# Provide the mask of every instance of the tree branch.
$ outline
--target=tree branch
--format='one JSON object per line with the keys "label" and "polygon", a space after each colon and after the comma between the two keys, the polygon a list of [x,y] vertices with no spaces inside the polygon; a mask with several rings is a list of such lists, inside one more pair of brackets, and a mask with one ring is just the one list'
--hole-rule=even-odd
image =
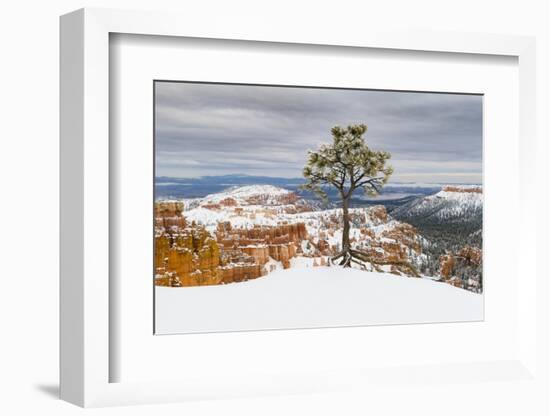
{"label": "tree branch", "polygon": [[311,173],[311,178],[314,184],[324,183],[328,183],[331,184],[337,188],[340,189],[338,183],[330,179],[326,176],[315,173]]}
{"label": "tree branch", "polygon": [[373,177],[375,178],[370,178],[356,184],[357,187],[361,187],[367,184],[375,184],[378,186],[382,185],[379,182],[383,181],[384,177]]}

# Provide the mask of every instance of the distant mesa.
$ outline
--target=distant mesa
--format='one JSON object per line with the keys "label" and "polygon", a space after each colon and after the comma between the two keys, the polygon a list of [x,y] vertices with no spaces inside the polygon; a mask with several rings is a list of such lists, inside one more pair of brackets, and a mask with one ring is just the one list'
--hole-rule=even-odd
{"label": "distant mesa", "polygon": [[294,192],[272,185],[249,185],[247,186],[235,186],[223,192],[207,196],[203,200],[205,204],[215,204],[226,205],[230,204],[234,207],[236,204],[243,205],[279,205],[292,204],[300,198]]}
{"label": "distant mesa", "polygon": [[457,186],[447,185],[442,187],[442,192],[446,192],[467,193],[477,193],[481,194],[482,192],[482,187],[480,186]]}

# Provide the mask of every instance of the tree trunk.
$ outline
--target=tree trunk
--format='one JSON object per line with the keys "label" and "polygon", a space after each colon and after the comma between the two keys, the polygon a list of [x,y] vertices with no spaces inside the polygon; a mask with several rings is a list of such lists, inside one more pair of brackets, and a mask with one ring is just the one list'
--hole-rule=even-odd
{"label": "tree trunk", "polygon": [[350,219],[349,212],[350,196],[342,199],[343,218],[342,239],[342,250],[330,259],[333,263],[340,259],[341,259],[338,264],[344,267],[351,267],[353,262],[364,269],[365,267],[364,253],[356,250],[352,249],[350,241]]}
{"label": "tree trunk", "polygon": [[349,234],[350,230],[349,207],[349,198],[344,198],[342,207],[343,209],[343,222],[342,245],[342,251],[345,255],[343,257],[341,264],[345,267],[350,267],[351,265],[349,260],[348,260],[351,255],[351,247]]}

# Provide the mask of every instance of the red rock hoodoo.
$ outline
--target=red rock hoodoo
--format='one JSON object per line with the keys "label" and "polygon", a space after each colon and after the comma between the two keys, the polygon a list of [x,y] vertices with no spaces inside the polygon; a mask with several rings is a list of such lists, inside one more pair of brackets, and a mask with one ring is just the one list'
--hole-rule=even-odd
{"label": "red rock hoodoo", "polygon": [[[275,265],[268,265],[271,259],[280,262],[284,268],[290,267],[290,261],[301,249],[300,242],[308,237],[304,223],[292,224],[284,223],[274,226],[256,226],[252,228],[234,229],[229,222],[220,222],[213,236],[203,227],[194,223],[188,224],[183,214],[183,204],[179,202],[164,201],[155,203],[155,254],[156,286],[191,286],[212,285],[236,282],[257,278],[263,276],[273,269]],[[228,198],[204,208],[215,209],[222,206],[235,206],[234,200]]]}

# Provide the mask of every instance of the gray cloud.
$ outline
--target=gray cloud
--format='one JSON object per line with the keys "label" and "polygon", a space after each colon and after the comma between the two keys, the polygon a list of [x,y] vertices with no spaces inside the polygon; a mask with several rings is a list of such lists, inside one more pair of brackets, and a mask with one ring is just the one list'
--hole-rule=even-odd
{"label": "gray cloud", "polygon": [[330,142],[330,127],[364,122],[369,127],[365,139],[371,148],[392,152],[392,164],[395,168],[394,181],[467,182],[480,182],[482,170],[482,96],[471,95],[280,87],[211,84],[156,82],[156,171],[158,176],[194,177],[204,175],[243,174],[291,177],[299,177],[309,149],[315,149],[322,143]]}

